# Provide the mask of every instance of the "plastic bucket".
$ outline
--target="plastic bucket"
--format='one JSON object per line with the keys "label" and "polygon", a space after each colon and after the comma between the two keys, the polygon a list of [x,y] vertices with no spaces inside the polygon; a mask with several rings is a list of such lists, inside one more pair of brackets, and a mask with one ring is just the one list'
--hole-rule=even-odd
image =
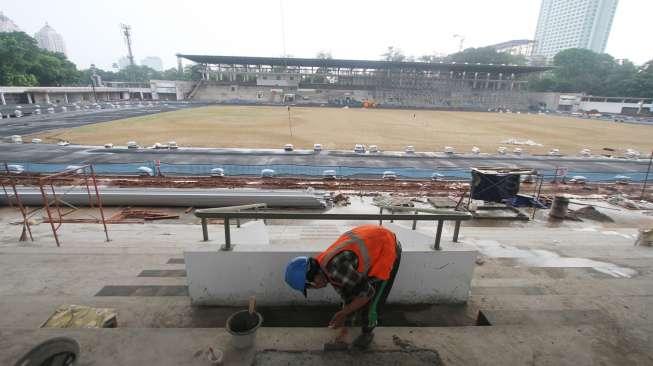
{"label": "plastic bucket", "polygon": [[243,349],[251,347],[253,344],[256,336],[256,332],[263,322],[263,318],[261,314],[255,311],[251,316],[248,310],[242,310],[233,314],[227,319],[226,326],[227,331],[232,335],[232,342],[234,347],[238,349]]}

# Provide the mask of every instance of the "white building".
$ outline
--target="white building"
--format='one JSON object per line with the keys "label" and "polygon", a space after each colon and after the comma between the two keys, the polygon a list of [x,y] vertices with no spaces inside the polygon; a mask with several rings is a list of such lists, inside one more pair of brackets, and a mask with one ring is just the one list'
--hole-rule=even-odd
{"label": "white building", "polygon": [[19,27],[9,18],[7,17],[0,11],[0,32],[19,32],[21,31]]}
{"label": "white building", "polygon": [[535,49],[534,54],[552,58],[560,51],[571,48],[584,48],[600,53],[604,52],[609,35],[616,8],[619,0],[542,0],[539,18],[535,36]]}
{"label": "white building", "polygon": [[64,41],[62,36],[46,23],[34,36],[40,48],[53,52],[56,52],[66,54],[66,50]]}
{"label": "white building", "polygon": [[162,61],[160,57],[152,56],[147,56],[149,57],[145,57],[141,62],[141,65],[149,67],[157,71],[163,71],[163,66]]}

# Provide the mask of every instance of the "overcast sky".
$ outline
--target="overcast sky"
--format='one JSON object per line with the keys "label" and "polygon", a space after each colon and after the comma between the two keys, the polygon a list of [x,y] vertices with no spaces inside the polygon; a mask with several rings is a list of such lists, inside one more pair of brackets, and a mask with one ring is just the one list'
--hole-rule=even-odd
{"label": "overcast sky", "polygon": [[[398,47],[407,55],[446,54],[458,51],[459,41],[452,36],[459,33],[466,37],[464,47],[479,47],[513,39],[533,39],[541,0],[403,0],[399,1],[379,0],[253,0],[245,1],[195,0],[106,0],[0,0],[0,9],[24,31],[32,35],[47,22],[64,37],[69,58],[81,68],[87,68],[92,62],[105,70],[127,53],[120,31],[120,22],[131,25],[133,33],[133,49],[137,62],[147,56],[161,56],[165,69],[176,66],[175,53],[260,56],[281,56],[285,53],[297,57],[313,57],[322,50],[331,52],[334,58],[379,59],[389,44]],[[620,0],[606,51],[617,58],[628,58],[639,64],[653,59],[653,20],[653,0]]]}

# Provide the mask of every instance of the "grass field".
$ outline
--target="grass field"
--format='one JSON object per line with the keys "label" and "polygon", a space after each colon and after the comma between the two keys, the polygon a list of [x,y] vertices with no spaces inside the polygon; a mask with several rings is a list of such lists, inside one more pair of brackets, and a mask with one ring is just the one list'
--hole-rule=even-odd
{"label": "grass field", "polygon": [[565,153],[574,154],[583,148],[591,148],[596,153],[605,146],[621,151],[631,147],[645,153],[653,147],[653,127],[649,126],[539,115],[411,110],[312,108],[291,108],[290,117],[293,132],[290,137],[288,110],[284,107],[211,106],[169,112],[41,133],[35,136],[51,142],[65,139],[73,143],[99,145],[111,142],[115,145],[125,145],[127,141],[134,140],[143,146],[175,140],[181,146],[216,147],[279,148],[290,142],[297,148],[312,148],[314,143],[320,143],[327,149],[351,149],[357,143],[378,145],[381,150],[401,150],[408,145],[414,145],[417,151],[442,151],[444,146],[454,146],[457,152],[467,152],[476,145],[484,152],[495,152],[498,146],[513,147],[501,142],[508,139],[532,140],[544,146],[522,146],[523,150],[532,153],[544,153],[555,147]]}

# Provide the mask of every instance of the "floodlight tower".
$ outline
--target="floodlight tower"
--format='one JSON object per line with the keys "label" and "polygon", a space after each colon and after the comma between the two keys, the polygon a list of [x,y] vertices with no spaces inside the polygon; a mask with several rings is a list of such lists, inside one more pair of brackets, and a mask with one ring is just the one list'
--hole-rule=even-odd
{"label": "floodlight tower", "polygon": [[130,65],[130,66],[134,66],[135,65],[131,42],[131,28],[130,26],[125,24],[121,24],[122,33],[125,39],[126,45],[127,43],[128,53],[128,57]]}

